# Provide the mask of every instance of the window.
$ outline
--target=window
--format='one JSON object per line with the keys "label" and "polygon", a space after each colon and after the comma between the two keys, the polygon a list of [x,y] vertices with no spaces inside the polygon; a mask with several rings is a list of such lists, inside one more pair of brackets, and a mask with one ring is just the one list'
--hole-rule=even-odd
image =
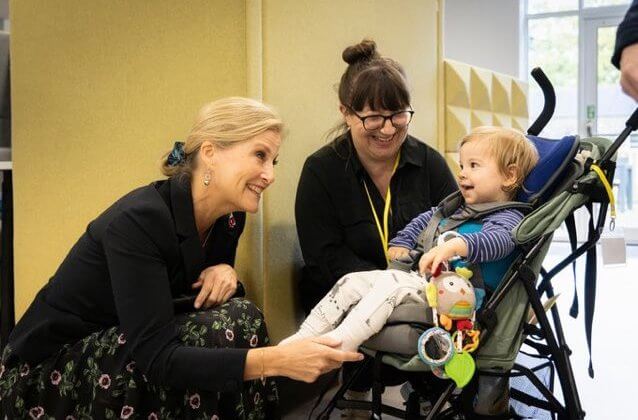
{"label": "window", "polygon": [[[630,98],[623,94],[619,86],[619,72],[611,65],[610,60],[614,47],[616,30],[629,5],[630,0],[522,0],[521,8],[523,12],[522,49],[521,77],[526,80],[532,68],[540,66],[552,82],[556,90],[556,109],[553,118],[541,134],[546,137],[557,138],[570,134],[585,136],[597,135],[614,139],[622,131],[626,120],[636,107],[636,103]],[[638,176],[632,168],[638,167],[638,136],[632,134],[632,139],[624,143],[619,151],[614,186],[618,210],[617,227],[623,230],[628,243],[638,243],[638,197],[634,197],[633,186],[637,184]],[[533,80],[530,80],[529,101],[530,122],[535,120],[542,108],[543,101],[542,93]],[[584,225],[587,221],[585,215],[577,213],[578,223]],[[563,240],[564,232],[558,231],[556,237]]]}
{"label": "window", "polygon": [[[532,68],[540,66],[548,76],[556,89],[557,103],[555,115],[542,134],[551,137],[558,137],[569,134],[599,133],[593,129],[600,125],[601,134],[613,134],[615,122],[624,123],[623,117],[634,105],[610,86],[617,86],[617,73],[609,63],[614,41],[615,29],[629,5],[629,0],[521,0],[521,9],[524,14],[521,47],[527,53],[522,55],[521,77],[526,80]],[[530,120],[534,120],[542,108],[543,98],[540,89],[530,80],[529,102]],[[609,115],[609,107],[603,107],[607,103],[622,104],[615,107],[614,115]],[[598,119],[598,108],[602,118]]]}

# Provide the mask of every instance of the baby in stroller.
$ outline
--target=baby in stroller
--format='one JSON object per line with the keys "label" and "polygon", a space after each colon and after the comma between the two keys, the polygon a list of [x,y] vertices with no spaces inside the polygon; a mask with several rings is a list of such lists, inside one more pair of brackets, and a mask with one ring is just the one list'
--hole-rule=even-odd
{"label": "baby in stroller", "polygon": [[[391,240],[387,255],[391,261],[390,269],[353,273],[344,276],[314,308],[296,333],[280,342],[287,343],[298,339],[326,334],[339,340],[343,350],[355,350],[370,337],[380,331],[396,306],[406,302],[427,304],[424,291],[426,284],[425,274],[434,272],[439,265],[455,257],[460,257],[466,260],[473,272],[472,280],[475,290],[495,289],[509,265],[515,245],[510,232],[524,217],[523,212],[512,202],[522,187],[523,181],[538,161],[538,153],[535,147],[521,132],[507,128],[486,126],[477,128],[460,141],[460,155],[459,192],[450,196],[438,207],[420,214]],[[429,228],[435,228],[438,234],[455,229],[460,235],[428,249],[422,249],[420,235]],[[441,219],[441,209],[453,205],[455,210]],[[428,251],[414,261],[413,250]],[[404,263],[393,264],[392,260]],[[480,218],[473,218],[478,213]]]}

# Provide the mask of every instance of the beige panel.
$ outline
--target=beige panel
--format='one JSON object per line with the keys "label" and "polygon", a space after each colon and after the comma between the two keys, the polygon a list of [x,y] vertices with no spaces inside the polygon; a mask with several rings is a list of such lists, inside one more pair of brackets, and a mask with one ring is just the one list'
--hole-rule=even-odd
{"label": "beige panel", "polygon": [[437,1],[407,0],[394,1],[390,6],[386,0],[365,1],[347,0],[336,3],[332,1],[263,0],[264,46],[264,100],[275,105],[281,112],[290,130],[281,151],[281,163],[277,170],[277,180],[265,198],[266,292],[265,310],[271,335],[276,341],[292,331],[296,326],[296,281],[301,263],[294,221],[294,194],[303,162],[308,155],[326,143],[325,133],[339,121],[338,104],[335,88],[346,65],[341,59],[341,50],[365,37],[372,37],[377,42],[380,52],[400,61],[407,71],[413,94],[413,106],[416,112],[410,131],[422,139],[435,144],[437,129]]}
{"label": "beige panel", "polygon": [[[264,268],[263,227],[264,220],[263,199],[260,204],[258,213],[248,218],[238,249],[235,267],[246,289],[247,297],[263,309],[264,286],[263,277]],[[246,0],[246,95],[258,100],[262,100],[263,82],[263,67],[262,12],[260,0]]]}
{"label": "beige panel", "polygon": [[472,110],[471,113],[471,128],[473,129],[480,126],[493,125],[493,118],[492,113],[488,111]]}
{"label": "beige panel", "polygon": [[449,152],[444,155],[447,163],[451,170],[454,175],[458,174],[460,172],[459,159],[459,153],[457,152]]}
{"label": "beige panel", "polygon": [[470,71],[470,107],[475,110],[490,111],[492,109],[491,96],[491,78],[489,72],[481,69],[471,68]]}
{"label": "beige panel", "polygon": [[515,116],[522,117],[526,118],[528,116],[527,95],[527,91],[528,85],[517,80],[512,79],[511,82],[511,102],[512,114]]}
{"label": "beige panel", "polygon": [[203,103],[222,96],[246,94],[246,14],[244,2],[231,0],[192,0],[181,2],[170,0],[138,1],[110,0],[60,0],[52,1],[20,0],[11,2],[13,134],[15,238],[16,312],[20,316],[37,291],[52,274],[88,222],[116,198],[133,188],[159,178],[158,164],[161,153],[169,149],[173,140],[183,138],[187,133],[197,110]]}
{"label": "beige panel", "polygon": [[527,84],[510,76],[451,60],[445,60],[444,65],[445,71],[444,94],[445,111],[443,133],[444,131],[446,157],[450,163],[451,153],[457,152],[458,144],[461,138],[473,128],[483,125],[492,125],[516,128],[523,132],[527,131],[528,120],[527,97]]}
{"label": "beige panel", "polygon": [[470,66],[460,63],[455,63],[447,62],[444,64],[445,80],[445,103],[451,105],[459,107],[470,107]]}
{"label": "beige panel", "polygon": [[493,125],[503,127],[512,127],[512,118],[510,115],[502,113],[494,113],[493,116]]}
{"label": "beige panel", "polygon": [[446,127],[446,151],[456,151],[458,147],[458,144],[461,138],[470,131],[472,119],[470,109],[458,107],[448,105],[446,108],[446,117],[445,121]]}
{"label": "beige panel", "polygon": [[492,111],[499,113],[510,113],[511,109],[510,104],[510,100],[511,84],[509,78],[500,76],[496,74],[492,74]]}
{"label": "beige panel", "polygon": [[514,117],[512,117],[512,128],[514,128],[523,132],[526,132],[528,127],[529,127],[529,122],[528,118]]}

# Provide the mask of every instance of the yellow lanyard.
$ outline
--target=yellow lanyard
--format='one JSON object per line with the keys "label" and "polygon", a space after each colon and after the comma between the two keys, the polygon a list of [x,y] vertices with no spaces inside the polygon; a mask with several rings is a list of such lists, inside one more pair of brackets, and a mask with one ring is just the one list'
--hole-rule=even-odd
{"label": "yellow lanyard", "polygon": [[[383,215],[383,228],[382,226],[372,201],[366,182],[364,181],[364,186],[371,209],[375,220],[385,255],[387,261],[388,257],[387,253],[388,247],[388,235],[389,237],[388,220],[390,211],[391,199],[391,192],[389,184],[385,199],[385,203]],[[391,175],[394,175],[399,163],[400,155],[400,151],[396,158]]]}
{"label": "yellow lanyard", "polygon": [[592,164],[590,167],[599,177],[608,195],[610,203],[610,230],[613,231],[615,227],[616,212],[615,201],[613,190],[603,171],[598,165]]}

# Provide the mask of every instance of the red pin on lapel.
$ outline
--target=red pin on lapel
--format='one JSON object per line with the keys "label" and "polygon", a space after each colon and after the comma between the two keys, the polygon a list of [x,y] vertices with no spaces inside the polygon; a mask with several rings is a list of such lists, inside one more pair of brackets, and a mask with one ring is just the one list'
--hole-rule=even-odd
{"label": "red pin on lapel", "polygon": [[234,229],[236,225],[236,221],[233,214],[234,213],[230,213],[230,214],[228,218],[228,226],[230,229]]}

